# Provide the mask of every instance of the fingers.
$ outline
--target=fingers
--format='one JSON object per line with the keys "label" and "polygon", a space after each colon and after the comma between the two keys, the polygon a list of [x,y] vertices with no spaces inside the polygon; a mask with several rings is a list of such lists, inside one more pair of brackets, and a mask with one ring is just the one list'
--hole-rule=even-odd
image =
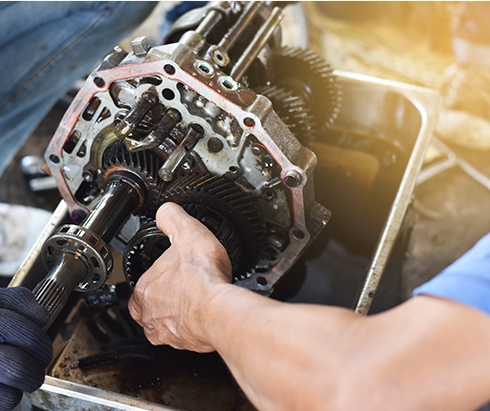
{"label": "fingers", "polygon": [[[6,309],[0,309],[0,344],[6,344],[19,348],[37,359],[44,368],[48,366],[52,358],[52,345],[50,340],[44,331],[37,324],[20,314]],[[2,345],[0,345],[1,350]]]}
{"label": "fingers", "polygon": [[37,303],[31,291],[24,287],[14,287],[12,288],[6,288],[0,289],[0,308],[3,308],[14,311],[18,313],[32,321],[42,328],[49,322],[49,313]]}
{"label": "fingers", "polygon": [[13,410],[16,405],[18,405],[22,398],[23,394],[21,390],[8,386],[4,384],[0,383],[0,411],[8,411]]}
{"label": "fingers", "polygon": [[45,374],[45,364],[41,364],[38,358],[32,356],[19,348],[5,344],[0,346],[0,383],[4,384],[23,391],[32,392],[41,386],[44,380]]}
{"label": "fingers", "polygon": [[206,228],[200,221],[188,215],[186,211],[175,203],[165,203],[158,210],[156,220],[158,228],[169,237],[171,245],[138,280],[128,304],[129,312],[133,319],[143,327],[148,340],[154,345],[167,344],[175,348],[204,352],[208,352],[213,350],[207,342],[207,336],[203,328],[203,307],[206,307],[216,285],[230,282],[231,276],[231,264],[226,250],[211,231]]}
{"label": "fingers", "polygon": [[131,316],[139,325],[144,326],[141,322],[142,316],[141,308],[141,304],[139,300],[139,294],[133,292],[128,302],[128,309]]}
{"label": "fingers", "polygon": [[181,251],[187,250],[186,255],[186,261],[199,260],[203,263],[208,263],[215,266],[220,274],[223,274],[227,281],[231,281],[231,264],[227,250],[225,248],[217,238],[206,226],[196,219],[188,214],[183,208],[174,203],[169,202],[163,204],[157,212],[156,221],[158,228],[168,236],[172,245]]}

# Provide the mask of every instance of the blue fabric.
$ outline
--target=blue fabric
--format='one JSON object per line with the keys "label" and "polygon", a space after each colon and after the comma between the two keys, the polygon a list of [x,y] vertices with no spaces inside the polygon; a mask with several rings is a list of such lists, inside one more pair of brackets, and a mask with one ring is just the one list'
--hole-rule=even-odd
{"label": "blue fabric", "polygon": [[[128,36],[152,11],[157,2],[0,2],[0,175],[17,152],[52,107],[73,85],[77,80],[89,74],[120,40]],[[22,391],[33,391],[43,383],[45,369],[51,360],[52,352],[51,342],[42,329],[50,316],[37,304],[30,290],[20,288],[0,289],[0,411],[12,409],[22,398]]]}
{"label": "blue fabric", "polygon": [[45,370],[51,361],[53,353],[51,341],[42,329],[49,320],[49,313],[37,303],[31,291],[24,287],[0,288],[0,411],[12,410],[22,398],[22,391],[32,392],[41,386],[44,380]]}
{"label": "blue fabric", "polygon": [[435,277],[428,282],[415,289],[413,293],[414,296],[424,294],[446,298],[463,303],[478,309],[490,315],[490,232],[476,243],[474,247]]}
{"label": "blue fabric", "polygon": [[113,48],[122,39],[128,36],[150,13],[157,3],[136,1],[104,2],[0,2],[0,142],[2,154],[0,158],[0,176],[15,154],[56,102],[70,89],[77,80],[90,73],[95,67]]}

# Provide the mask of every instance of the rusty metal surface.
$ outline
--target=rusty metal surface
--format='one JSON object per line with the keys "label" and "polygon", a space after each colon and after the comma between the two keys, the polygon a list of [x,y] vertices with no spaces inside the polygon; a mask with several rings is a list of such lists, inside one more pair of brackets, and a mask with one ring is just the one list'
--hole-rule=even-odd
{"label": "rusty metal surface", "polygon": [[[108,309],[90,307],[82,300],[73,301],[52,332],[57,355],[49,371],[50,377],[41,389],[29,397],[34,405],[47,410],[72,409],[130,410],[137,409],[216,410],[235,410],[246,411],[254,409],[240,390],[218,354],[198,354],[174,350],[168,347],[151,347],[145,341],[139,328],[130,318],[125,307],[129,291],[121,276],[120,267],[116,267],[111,282],[118,286],[119,305]],[[351,74],[337,73],[346,88],[355,94],[344,99],[353,106],[347,108],[348,115],[337,124],[338,130],[378,140],[388,139],[389,143],[379,152],[366,153],[340,147],[334,150],[345,151],[345,164],[356,163],[360,158],[369,159],[366,170],[351,170],[360,176],[370,169],[373,188],[388,175],[394,176],[380,218],[382,231],[373,230],[373,226],[362,227],[359,221],[350,221],[359,235],[367,234],[373,244],[374,253],[369,260],[359,254],[351,254],[346,257],[355,262],[362,271],[368,265],[373,273],[367,277],[365,286],[368,290],[375,289],[401,224],[401,220],[410,200],[413,179],[429,135],[430,125],[426,120],[436,108],[433,95],[425,90]],[[116,361],[82,369],[78,365],[78,360],[89,355],[100,354],[109,348],[117,348],[121,354]],[[366,103],[366,97],[380,105],[371,111],[371,117],[365,115],[353,122],[352,118]],[[398,147],[396,161],[383,163],[387,146],[393,150]],[[389,113],[396,113],[404,109],[404,122],[397,124],[396,118],[389,119]],[[372,209],[372,196],[377,193],[371,189],[365,193],[368,199],[367,210]],[[386,103],[398,100],[398,111]],[[323,185],[322,176],[315,175],[315,180]],[[107,398],[108,404],[98,404],[100,398]],[[93,408],[86,404],[90,403],[93,396]],[[23,283],[19,276],[15,283]]]}
{"label": "rusty metal surface", "polygon": [[[97,398],[108,396],[118,404],[120,410],[135,403],[135,398],[139,399],[145,409],[210,410],[231,410],[248,411],[254,409],[238,387],[224,363],[216,353],[208,354],[200,354],[176,350],[166,346],[155,347],[149,344],[144,337],[140,328],[130,318],[126,308],[127,301],[122,297],[119,306],[107,310],[86,308],[83,303],[74,308],[74,316],[81,315],[76,324],[74,333],[60,353],[48,373],[54,379],[48,379],[40,391],[48,392],[52,381],[65,381],[81,384],[85,387],[92,387],[91,395]],[[97,355],[90,367],[81,368],[78,364],[79,359],[93,354]],[[65,397],[77,398],[80,393],[78,384],[66,389]],[[105,356],[108,363],[100,361],[109,346],[118,357]],[[44,401],[32,397],[33,403],[45,407]]]}
{"label": "rusty metal surface", "polygon": [[[377,159],[380,165],[373,178],[377,180],[378,188],[374,187],[366,194],[374,198],[375,203],[365,203],[363,207],[352,213],[348,218],[357,222],[348,228],[354,232],[346,242],[356,241],[351,237],[358,236],[359,240],[368,243],[376,242],[371,255],[366,277],[356,307],[357,312],[366,315],[370,307],[411,200],[419,171],[434,128],[441,102],[440,96],[432,90],[356,74],[336,71],[343,91],[343,107],[333,127],[339,138],[336,144],[343,144],[348,148],[361,152],[365,151]],[[379,144],[379,150],[362,148],[359,142],[363,139],[371,145]],[[319,192],[319,201],[323,201],[331,207],[328,201],[328,194],[324,199]],[[350,139],[358,142],[338,143]]]}
{"label": "rusty metal surface", "polygon": [[[143,359],[126,359],[122,362],[105,365],[84,371],[76,367],[79,356],[101,352],[109,345],[93,338],[89,325],[94,319],[81,317],[76,309],[65,327],[73,333],[67,341],[61,341],[59,353],[50,370],[50,375],[41,389],[30,396],[32,403],[45,409],[54,410],[100,410],[179,409],[244,410],[253,409],[235,385],[219,358],[175,351],[168,349],[161,350],[159,362],[143,360],[151,365],[140,370]],[[408,265],[410,274],[405,280],[407,289],[413,288],[414,284],[434,274],[444,263],[434,255],[444,251],[450,241],[455,242],[449,222],[457,220],[464,206],[461,202],[467,193],[466,186],[472,187],[467,179],[456,177],[443,175],[448,188],[458,184],[459,190],[442,192],[431,182],[426,186],[417,188],[415,208],[418,215],[422,215],[427,220],[417,223],[418,235],[424,237],[415,249],[416,261],[410,260]],[[416,149],[416,158],[405,181],[403,195],[391,204],[398,209],[386,228],[387,232],[375,237],[376,254],[371,260],[363,255],[351,254],[345,256],[342,247],[333,248],[328,256],[324,252],[308,269],[315,265],[317,270],[323,270],[329,257],[336,253],[351,263],[358,272],[363,272],[367,264],[372,275],[367,278],[365,287],[368,304],[360,304],[366,310],[371,298],[369,294],[379,281],[379,275],[386,263],[387,254],[393,245],[400,223],[400,213],[410,202],[412,183],[411,179],[416,172],[427,134],[427,123],[423,131],[415,119],[415,126],[406,138],[412,146],[421,132],[424,140]],[[401,95],[402,100],[416,106],[414,117],[424,112],[426,103],[421,101],[416,89],[408,87]],[[451,212],[437,212],[437,231],[433,230],[434,215],[427,216],[422,212],[427,210],[427,203],[417,200],[429,198],[430,210],[436,209],[446,198],[447,194],[451,200]],[[462,252],[467,241],[465,229],[477,215],[476,207],[462,223],[459,233],[464,240],[460,241],[454,255]],[[374,120],[389,121],[379,113],[373,115],[364,101],[358,115],[364,115]],[[386,90],[392,90],[393,85],[375,79],[376,87]],[[361,132],[375,133],[380,131],[375,127],[366,127]],[[480,195],[480,191],[475,189],[471,197]],[[425,270],[425,264],[437,261]],[[364,81],[366,77],[359,77],[356,81]],[[137,365],[136,370],[130,367],[131,363]],[[403,160],[406,166],[409,156]],[[474,238],[479,234],[471,234]]]}

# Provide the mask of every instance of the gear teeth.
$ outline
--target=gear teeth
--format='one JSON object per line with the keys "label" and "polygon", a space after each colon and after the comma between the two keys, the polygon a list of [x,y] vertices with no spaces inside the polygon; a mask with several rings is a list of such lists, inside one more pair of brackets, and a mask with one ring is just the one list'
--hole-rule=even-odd
{"label": "gear teeth", "polygon": [[[307,103],[310,108],[313,115],[314,119],[322,119],[326,125],[331,125],[337,117],[340,110],[341,102],[341,90],[331,67],[324,59],[312,50],[289,46],[285,46],[274,51],[278,84],[288,90],[288,83],[290,78],[294,78],[297,82],[308,84],[308,99]],[[324,96],[329,96],[327,101]]]}
{"label": "gear teeth", "polygon": [[232,182],[216,176],[204,175],[200,176],[188,176],[177,180],[162,194],[161,202],[173,201],[183,206],[186,211],[198,219],[202,217],[206,220],[206,210],[211,210],[221,216],[227,222],[212,230],[228,251],[234,267],[234,274],[236,278],[246,275],[247,271],[253,268],[258,260],[259,254],[265,243],[266,236],[265,225],[261,219],[258,207],[253,198],[248,195]]}
{"label": "gear teeth", "polygon": [[[121,166],[129,171],[138,175],[145,184],[148,196],[145,204],[139,212],[142,215],[153,215],[158,207],[160,194],[165,184],[158,176],[158,171],[161,165],[161,160],[149,153],[145,152],[139,152],[129,153],[123,146],[119,146],[111,156],[105,159],[102,169],[102,174],[104,181],[111,175],[113,169],[119,168]],[[102,180],[99,185],[106,184]]]}
{"label": "gear teeth", "polygon": [[303,145],[308,146],[315,140],[317,132],[316,125],[308,107],[303,99],[283,89],[276,86],[265,86],[255,91],[265,96],[270,99],[276,112],[285,124],[295,136]]}

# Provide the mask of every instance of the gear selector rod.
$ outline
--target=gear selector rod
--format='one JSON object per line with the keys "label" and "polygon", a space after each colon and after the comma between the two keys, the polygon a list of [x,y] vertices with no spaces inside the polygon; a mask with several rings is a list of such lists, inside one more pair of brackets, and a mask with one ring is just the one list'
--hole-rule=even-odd
{"label": "gear selector rod", "polygon": [[43,262],[50,271],[47,275],[34,289],[34,295],[39,304],[48,310],[50,314],[50,321],[45,328],[49,327],[65,305],[72,290],[89,291],[97,288],[103,284],[110,274],[113,267],[113,261],[111,253],[107,245],[121,228],[131,213],[136,211],[144,202],[146,195],[144,187],[138,180],[127,175],[114,176],[109,182],[103,195],[91,213],[84,219],[80,225],[71,224],[62,226],[55,231],[45,243],[43,249]]}

